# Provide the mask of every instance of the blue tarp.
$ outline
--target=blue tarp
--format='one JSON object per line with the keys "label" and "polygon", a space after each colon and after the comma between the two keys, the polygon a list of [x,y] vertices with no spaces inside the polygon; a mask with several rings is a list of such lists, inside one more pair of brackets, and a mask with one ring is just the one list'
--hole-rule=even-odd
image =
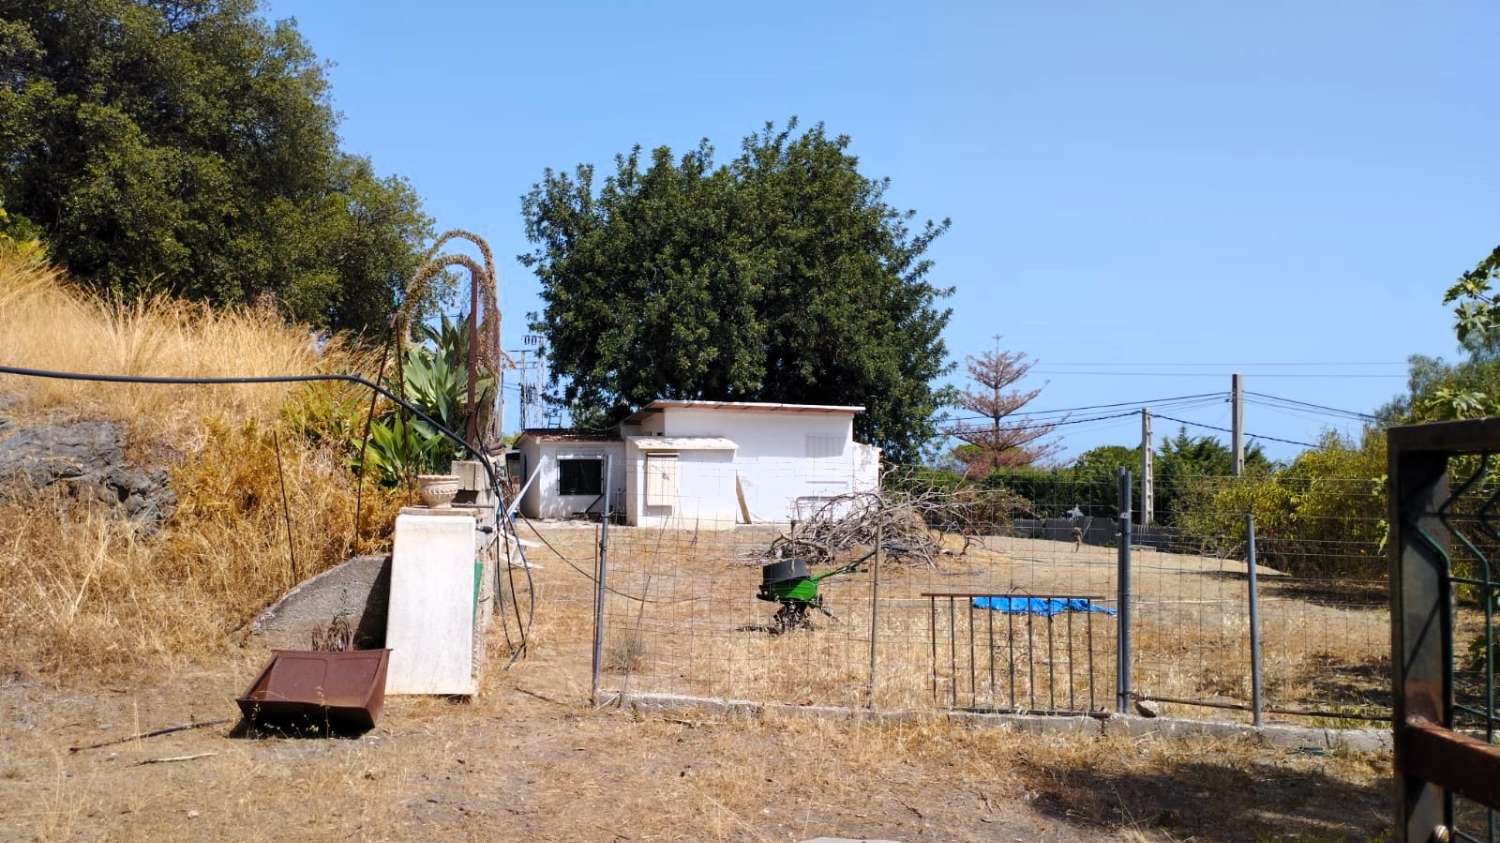
{"label": "blue tarp", "polygon": [[1008,614],[1025,614],[1050,617],[1066,612],[1100,613],[1113,616],[1115,609],[1095,604],[1090,599],[1078,598],[1050,598],[1011,596],[985,596],[973,598],[973,604],[976,608],[987,609]]}

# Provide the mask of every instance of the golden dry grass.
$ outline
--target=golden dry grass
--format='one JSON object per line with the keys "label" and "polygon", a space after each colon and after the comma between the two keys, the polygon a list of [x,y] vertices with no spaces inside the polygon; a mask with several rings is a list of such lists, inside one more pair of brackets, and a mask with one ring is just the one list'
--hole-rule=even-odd
{"label": "golden dry grass", "polygon": [[[353,524],[356,489],[335,441],[320,445],[294,432],[310,412],[349,412],[351,393],[340,385],[199,387],[83,384],[0,376],[0,393],[21,402],[5,411],[24,420],[57,416],[113,420],[127,429],[127,451],[169,461],[178,510],[164,530],[147,538],[109,509],[86,507],[55,490],[40,501],[0,498],[0,636],[7,641],[0,663],[28,672],[108,675],[218,653],[255,613],[301,579],[385,540],[401,496],[366,487],[358,541]],[[269,310],[215,310],[165,299],[134,303],[102,302],[68,288],[59,273],[40,264],[0,257],[0,360],[20,366],[89,372],[182,375],[301,373],[345,369],[358,361],[336,341],[315,353],[306,327],[286,323]],[[281,487],[283,476],[292,515],[291,533],[298,566],[291,565]]]}
{"label": "golden dry grass", "polygon": [[[358,369],[358,354],[335,339],[318,351],[308,327],[286,322],[270,307],[217,309],[163,297],[132,301],[102,299],[71,288],[61,272],[36,261],[0,256],[0,361],[19,367],[111,374],[186,376],[301,374]],[[0,391],[22,399],[19,412],[54,410],[128,422],[133,433],[191,449],[203,435],[202,420],[214,419],[233,425],[252,420],[273,420],[295,387],[286,385],[240,385],[184,388],[149,385],[106,385],[0,376]]]}

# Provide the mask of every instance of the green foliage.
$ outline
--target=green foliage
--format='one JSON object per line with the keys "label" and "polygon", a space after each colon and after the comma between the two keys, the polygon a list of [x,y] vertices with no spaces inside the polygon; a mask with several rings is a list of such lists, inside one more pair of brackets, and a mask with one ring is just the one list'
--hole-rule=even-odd
{"label": "green foliage", "polygon": [[1297,456],[1289,466],[1275,472],[1258,472],[1239,478],[1200,478],[1187,484],[1180,494],[1176,523],[1183,535],[1208,552],[1231,553],[1242,547],[1246,537],[1245,515],[1255,515],[1258,556],[1262,563],[1294,575],[1380,577],[1386,569],[1382,550],[1386,532],[1385,443],[1383,432],[1370,428],[1356,444],[1329,432],[1316,447]]}
{"label": "green foliage", "polygon": [[367,470],[383,486],[395,486],[407,479],[424,473],[445,473],[455,455],[453,443],[420,420],[406,418],[407,414],[396,412],[386,418],[372,423],[369,444],[366,452]]}
{"label": "green foliage", "polygon": [[1460,343],[1472,350],[1490,347],[1499,339],[1496,334],[1500,326],[1500,305],[1491,289],[1493,283],[1500,279],[1500,247],[1497,247],[1471,270],[1463,274],[1446,292],[1443,300],[1445,304],[1458,303],[1455,309],[1455,330]]}
{"label": "green foliage", "polygon": [[[1076,508],[1087,516],[1115,518],[1119,513],[1118,470],[1123,467],[1138,474],[1140,467],[1139,449],[1122,446],[1100,446],[1080,454],[1070,466],[1053,469],[1020,468],[996,470],[980,481],[983,488],[994,490],[1005,489],[1028,502],[1027,509],[1034,517],[1045,518],[1064,517]],[[1137,508],[1140,502],[1132,501]]]}
{"label": "green foliage", "polygon": [[293,318],[321,326],[353,329],[382,326],[406,279],[420,263],[419,245],[432,229],[411,186],[399,178],[378,178],[367,160],[340,152],[324,69],[290,21],[269,25],[257,16],[255,0],[155,2],[144,0],[0,0],[0,193],[8,210],[43,225],[53,258],[100,289],[130,295],[163,291],[217,303],[242,303],[273,295]]}
{"label": "green foliage", "polygon": [[0,253],[24,259],[30,258],[45,259],[46,252],[41,229],[24,217],[8,214],[0,204]]}
{"label": "green foliage", "polygon": [[[387,385],[444,427],[461,436],[466,434],[468,419],[466,414],[468,335],[462,323],[450,323],[445,317],[438,326],[423,325],[417,331],[428,344],[414,345],[403,352],[400,383]],[[429,423],[392,406],[373,424],[367,458],[372,471],[383,483],[393,484],[408,476],[421,473],[446,473],[452,460],[462,458],[465,452],[457,443],[445,436]],[[484,408],[493,405],[496,384],[493,377],[480,375],[476,383],[477,407]]]}
{"label": "green foliage", "polygon": [[676,160],[668,147],[656,148],[645,162],[639,147],[616,159],[615,172],[596,187],[593,166],[580,165],[573,175],[548,171],[523,202],[528,237],[536,248],[518,258],[538,273],[545,310],[532,326],[547,337],[549,361],[576,420],[611,421],[657,397],[864,405],[867,411],[856,418],[857,433],[898,463],[917,457],[934,431],[933,415],[951,396],[932,382],[949,369],[941,333],[951,314],[938,303],[952,292],[929,283],[930,261],[922,256],[949,222],[910,229],[913,212],[899,212],[883,200],[887,184],[861,175],[846,136],[829,137],[820,125],[796,135],[794,120],[782,131],[767,129],[746,139],[737,158],[719,167],[707,142]]}
{"label": "green foliage", "polygon": [[[1183,426],[1176,436],[1164,439],[1154,461],[1156,521],[1165,524],[1174,524],[1179,512],[1187,507],[1187,497],[1196,493],[1204,478],[1222,478],[1233,476],[1233,453],[1229,447],[1213,436],[1190,436]],[[1273,466],[1258,443],[1252,442],[1245,446],[1244,474],[1248,476],[1263,476],[1271,472]]]}

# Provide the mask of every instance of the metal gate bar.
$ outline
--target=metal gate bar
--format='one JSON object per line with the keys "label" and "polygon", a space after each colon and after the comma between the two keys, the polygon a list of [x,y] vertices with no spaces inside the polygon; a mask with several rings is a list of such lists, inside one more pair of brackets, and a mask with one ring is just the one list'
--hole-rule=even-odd
{"label": "metal gate bar", "polygon": [[[1487,556],[1469,535],[1473,530],[1500,544],[1500,532],[1492,521],[1500,492],[1500,479],[1490,473],[1491,454],[1500,450],[1500,417],[1479,420],[1396,427],[1388,431],[1389,500],[1394,759],[1397,784],[1396,833],[1407,843],[1437,839],[1496,840],[1496,808],[1500,808],[1500,747],[1495,746],[1493,604],[1500,591]],[[1484,708],[1455,701],[1455,611],[1459,601],[1455,584],[1471,592],[1483,609]],[[1484,805],[1484,837],[1456,822],[1455,795]],[[1479,576],[1454,571],[1453,539],[1472,557]],[[1459,714],[1482,720],[1484,741],[1460,731]],[[1449,481],[1455,457],[1464,466],[1478,464],[1456,487]],[[1475,511],[1465,504],[1470,494],[1487,498]]]}
{"label": "metal gate bar", "polygon": [[[956,709],[966,689],[969,710],[1077,713],[1079,679],[1087,682],[1088,711],[1095,709],[1095,669],[1092,612],[1085,612],[1084,646],[1088,649],[1084,663],[1087,676],[1080,677],[1071,609],[1063,611],[1067,617],[1060,633],[1052,613],[1047,615],[1045,632],[1038,633],[1034,612],[1025,612],[1026,707],[1017,708],[1017,681],[1018,643],[1014,612],[1006,612],[1004,639],[1007,681],[1001,688],[995,663],[1001,644],[996,635],[993,609],[987,609],[984,625],[975,624],[975,598],[1003,598],[1026,601],[1035,600],[1085,601],[1096,605],[1107,600],[1099,596],[1048,594],[996,594],[989,592],[922,592],[929,601],[931,672],[930,683],[934,704],[938,704],[941,680],[938,643],[942,630],[939,621],[938,600],[947,600],[946,618],[949,647],[947,673],[949,707]],[[964,666],[958,655],[957,627],[961,620],[956,608],[958,599],[966,600],[968,635],[968,688],[964,689],[961,672]],[[1036,641],[1037,634],[1045,634],[1046,709],[1038,708],[1037,665],[1040,643]],[[981,673],[979,646],[987,648],[989,696],[980,695]],[[1066,669],[1066,709],[1061,709],[1056,685],[1059,663]],[[998,707],[1001,690],[1009,701],[1005,708]],[[1064,650],[1061,659],[1056,651],[1060,645]]]}

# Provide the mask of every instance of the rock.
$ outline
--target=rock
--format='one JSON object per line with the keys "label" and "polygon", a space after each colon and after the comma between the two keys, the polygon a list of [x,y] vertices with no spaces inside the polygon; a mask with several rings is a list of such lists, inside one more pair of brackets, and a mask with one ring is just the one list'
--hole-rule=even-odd
{"label": "rock", "polygon": [[24,427],[14,423],[0,429],[10,434],[0,441],[0,486],[11,485],[34,489],[43,489],[62,483],[74,497],[86,502],[98,502],[123,509],[126,516],[148,533],[157,530],[175,510],[176,498],[168,486],[168,475],[164,469],[146,469],[131,463],[123,452],[124,433],[117,424],[105,421],[81,421]]}
{"label": "rock", "polygon": [[354,634],[354,646],[359,649],[377,648],[384,645],[390,577],[390,555],[370,555],[354,557],[299,584],[255,619],[250,633],[271,648],[307,649],[315,632],[325,629],[340,612],[346,612]]}

